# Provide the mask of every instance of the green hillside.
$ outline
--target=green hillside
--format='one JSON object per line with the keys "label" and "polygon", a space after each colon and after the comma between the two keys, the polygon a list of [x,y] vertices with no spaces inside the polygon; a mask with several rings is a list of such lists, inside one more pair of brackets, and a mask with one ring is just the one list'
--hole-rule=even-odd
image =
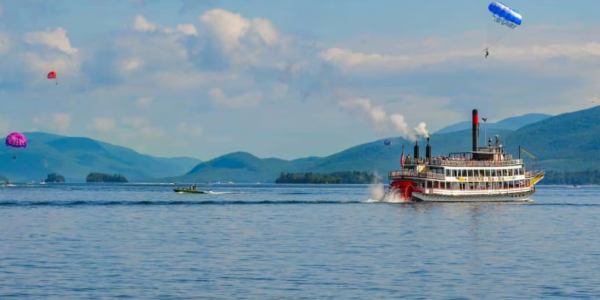
{"label": "green hillside", "polygon": [[509,136],[511,143],[508,150],[516,152],[516,146],[520,145],[538,158],[538,163],[546,170],[556,170],[575,171],[593,169],[600,169],[600,161],[598,157],[600,146],[600,106],[588,109],[559,115],[527,126],[515,132]]}
{"label": "green hillside", "polygon": [[[305,172],[328,173],[343,171],[363,171],[385,176],[390,171],[399,168],[399,160],[403,143],[405,147],[405,155],[413,154],[414,141],[407,141],[402,138],[390,138],[392,145],[385,146],[382,140],[356,146],[335,154],[322,158],[312,157],[288,161],[274,158],[261,159],[251,154],[243,152],[231,153],[199,164],[185,175],[163,179],[161,181],[165,180],[183,182],[192,182],[196,180],[200,182],[209,181],[214,182],[218,181],[225,182],[230,181],[243,183],[264,182],[273,182],[282,172],[289,173]],[[431,136],[432,155],[446,155],[450,152],[457,151],[469,151],[471,147],[471,131],[464,131],[445,134],[435,134]],[[498,134],[503,136],[508,134],[512,131],[504,130],[488,130],[488,135]],[[419,140],[420,155],[425,156],[426,140]],[[480,140],[483,146],[483,133]]]}
{"label": "green hillside", "polygon": [[[512,117],[504,119],[495,123],[489,122],[486,125],[487,129],[517,130],[523,127],[540,121],[551,117],[551,115],[535,113],[531,113],[520,116]],[[472,126],[471,121],[465,121],[450,125],[445,127],[435,132],[437,134],[449,133],[454,132],[465,130],[469,130]],[[481,121],[481,128],[483,131],[483,121]]]}
{"label": "green hillside", "polygon": [[[24,149],[18,149],[7,147],[0,147],[0,173],[12,181],[38,181],[44,179],[48,173],[61,173],[68,182],[83,182],[89,172],[99,172],[112,174],[116,173],[124,175],[132,180],[138,180],[146,178],[171,176],[187,172],[201,161],[191,158],[159,158],[141,154],[130,149],[83,137],[69,137],[39,132],[24,132],[28,139],[28,147]],[[15,160],[11,159],[15,153],[19,157]]]}
{"label": "green hillside", "polygon": [[[554,116],[539,114],[532,114],[504,120],[498,123],[503,127],[520,129],[514,130],[487,127],[487,138],[499,135],[503,143],[514,156],[518,156],[519,145],[537,157],[537,162],[541,168],[548,170],[575,170],[600,169],[600,160],[594,160],[600,148],[600,107]],[[260,159],[250,154],[241,152],[229,154],[200,164],[185,175],[172,178],[181,181],[192,181],[197,179],[202,181],[273,182],[281,172],[303,172],[326,173],[351,170],[371,172],[384,176],[390,171],[399,168],[399,159],[403,144],[405,147],[405,154],[413,155],[414,141],[407,141],[402,138],[390,138],[392,145],[386,147],[381,140],[359,145],[323,158],[314,157],[289,161],[276,159]],[[465,130],[433,134],[431,138],[432,152],[433,156],[446,155],[451,152],[471,151],[471,128]],[[419,140],[420,156],[425,156],[426,140]],[[528,168],[534,167],[532,159],[523,154]],[[484,146],[484,131],[481,127],[479,145]]]}
{"label": "green hillside", "polygon": [[[261,159],[247,152],[235,152],[204,162],[191,158],[159,158],[142,154],[127,148],[83,137],[68,137],[38,132],[27,133],[29,144],[27,150],[4,147],[0,149],[0,173],[12,181],[23,180],[39,180],[54,172],[63,174],[68,181],[83,181],[86,175],[92,172],[112,174],[122,174],[132,181],[168,181],[190,182],[197,181],[246,182],[273,182],[283,172],[290,173],[311,172],[324,174],[349,170],[369,172],[385,177],[388,172],[399,168],[399,158],[404,144],[406,154],[412,155],[415,141],[407,141],[400,137],[392,138],[392,145],[386,147],[381,140],[359,145],[325,157],[312,157],[289,160],[270,158]],[[507,119],[497,123],[503,127],[520,129],[514,130],[487,127],[487,137],[499,135],[509,151],[516,156],[519,145],[537,157],[537,161],[544,170],[576,171],[600,168],[599,160],[595,159],[600,148],[600,106],[552,117],[540,114],[533,114]],[[469,129],[444,133],[436,133],[431,136],[433,156],[446,155],[450,152],[471,151],[471,133]],[[420,140],[420,157],[425,156],[426,140]],[[480,136],[480,145],[485,145],[483,127]],[[524,155],[528,167],[532,166],[532,159]],[[19,154],[17,160],[11,159],[15,153]],[[531,123],[536,118],[541,121]]]}

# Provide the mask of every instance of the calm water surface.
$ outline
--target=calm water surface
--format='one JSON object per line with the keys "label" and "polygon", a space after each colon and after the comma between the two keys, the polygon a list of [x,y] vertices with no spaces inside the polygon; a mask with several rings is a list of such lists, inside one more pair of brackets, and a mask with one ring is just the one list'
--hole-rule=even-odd
{"label": "calm water surface", "polygon": [[369,203],[370,187],[361,185],[215,185],[203,188],[222,193],[202,195],[173,193],[170,185],[66,185],[0,187],[0,299],[94,299],[98,298],[171,299],[209,298],[214,299],[381,299],[396,298],[419,299],[501,299],[600,298],[600,187],[573,187],[540,186],[532,204],[421,204]]}

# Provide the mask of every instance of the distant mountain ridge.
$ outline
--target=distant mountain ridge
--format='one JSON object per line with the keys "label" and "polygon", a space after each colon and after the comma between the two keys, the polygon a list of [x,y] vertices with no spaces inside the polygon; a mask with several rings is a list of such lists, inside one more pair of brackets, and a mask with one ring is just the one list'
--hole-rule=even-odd
{"label": "distant mountain ridge", "polygon": [[[408,141],[400,137],[390,138],[392,145],[384,146],[384,139],[359,145],[325,157],[317,158],[289,160],[273,159],[261,159],[249,153],[241,152],[232,153],[201,163],[185,175],[169,178],[180,181],[216,181],[253,182],[257,181],[272,182],[282,173],[302,172],[329,173],[339,171],[359,171],[374,172],[387,179],[387,172],[398,169],[400,153],[404,144],[405,155],[413,155],[415,141]],[[519,145],[536,156],[538,164],[547,169],[564,170],[573,170],[591,168],[600,168],[600,160],[585,164],[573,154],[578,152],[580,146],[586,148],[585,158],[597,155],[594,151],[600,149],[600,108],[596,108],[555,116],[540,114],[532,114],[506,119],[487,127],[487,137],[499,135],[503,143],[515,157],[519,156],[518,149]],[[467,120],[467,129],[458,131],[459,127],[450,128],[447,133],[437,132],[431,135],[432,155],[446,155],[451,152],[471,151],[471,123]],[[426,140],[422,139],[418,141],[421,158],[425,155]],[[522,155],[529,169],[534,162],[527,155]],[[485,145],[482,125],[478,144]],[[570,144],[569,137],[577,136],[581,142]],[[550,145],[548,141],[556,141],[555,145]],[[573,122],[582,119],[586,122]],[[556,147],[564,149],[557,152]],[[561,130],[566,132],[556,135]],[[574,129],[572,124],[578,124]],[[564,128],[571,128],[570,132]]]}
{"label": "distant mountain ridge", "polygon": [[[259,158],[247,152],[233,152],[205,162],[192,158],[160,158],[142,154],[127,148],[87,138],[63,136],[38,132],[26,133],[29,140],[27,151],[19,151],[18,160],[12,160],[13,149],[5,147],[0,150],[0,175],[12,180],[39,180],[54,172],[64,175],[68,181],[83,181],[89,172],[114,173],[125,175],[131,181],[167,181],[190,182],[196,181],[225,182],[229,181],[250,183],[259,182],[273,182],[282,172],[291,173],[309,172],[320,173],[329,173],[341,171],[358,171],[373,172],[386,179],[387,172],[399,169],[399,159],[403,145],[405,154],[413,155],[414,142],[398,137],[391,137],[392,145],[384,146],[384,139],[362,144],[325,157],[311,157],[288,160],[273,158]],[[517,150],[519,145],[535,156],[538,164],[546,170],[572,171],[594,169],[600,169],[600,160],[596,159],[600,145],[600,106],[585,110],[553,116],[534,114],[506,119],[496,123],[498,127],[517,128],[516,130],[487,126],[487,137],[499,135],[509,151],[518,156]],[[446,155],[450,152],[467,151],[471,149],[470,121],[467,130],[459,130],[456,126],[447,133],[437,132],[430,136],[433,156]],[[425,155],[426,140],[419,139],[420,157]],[[528,168],[532,167],[532,159],[523,155]],[[479,145],[484,145],[484,133],[481,127]]]}
{"label": "distant mountain ridge", "polygon": [[[488,122],[485,126],[489,129],[517,130],[528,125],[541,121],[548,118],[553,116],[546,114],[532,113],[520,116],[512,117],[504,119],[495,123]],[[437,134],[448,133],[466,130],[471,128],[471,121],[465,121],[450,125],[445,127],[435,132]],[[482,128],[484,126],[484,122],[480,120]]]}
{"label": "distant mountain ridge", "polygon": [[[68,182],[84,182],[87,175],[91,172],[97,172],[113,174],[121,174],[130,179],[137,180],[148,178],[165,177],[185,173],[201,161],[197,159],[184,157],[180,158],[161,158],[139,153],[131,149],[84,137],[70,137],[40,132],[24,132],[28,139],[28,147],[24,149],[18,149],[7,147],[0,147],[0,174],[12,181],[38,181],[44,179],[48,173],[58,173],[64,176]],[[15,160],[11,159],[14,154],[19,157]]]}

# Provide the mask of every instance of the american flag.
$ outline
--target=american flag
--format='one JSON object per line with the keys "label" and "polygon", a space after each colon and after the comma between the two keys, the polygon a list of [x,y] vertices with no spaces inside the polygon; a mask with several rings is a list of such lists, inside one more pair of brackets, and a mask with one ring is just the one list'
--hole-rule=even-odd
{"label": "american flag", "polygon": [[402,152],[400,160],[401,167],[404,168],[405,161],[404,154],[404,146],[403,144],[402,151]]}

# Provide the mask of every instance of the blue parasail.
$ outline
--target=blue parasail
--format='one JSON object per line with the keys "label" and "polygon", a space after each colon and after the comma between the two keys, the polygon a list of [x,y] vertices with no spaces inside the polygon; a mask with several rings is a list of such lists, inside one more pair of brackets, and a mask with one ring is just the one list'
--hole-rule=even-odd
{"label": "blue parasail", "polygon": [[493,19],[498,23],[513,29],[521,25],[522,21],[522,16],[520,12],[505,5],[499,2],[493,2],[487,7],[492,14]]}

